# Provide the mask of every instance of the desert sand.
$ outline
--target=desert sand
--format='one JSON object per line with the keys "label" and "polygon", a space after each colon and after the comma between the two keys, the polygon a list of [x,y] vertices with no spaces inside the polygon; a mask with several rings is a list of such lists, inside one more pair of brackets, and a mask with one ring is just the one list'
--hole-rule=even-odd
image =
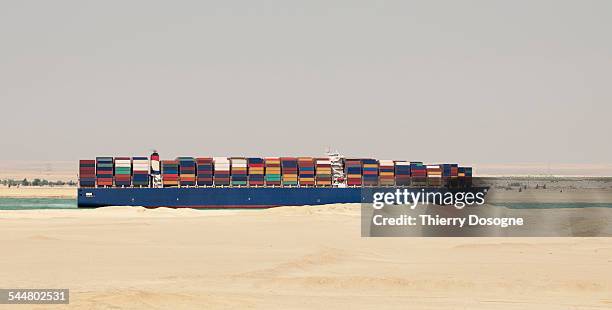
{"label": "desert sand", "polygon": [[265,210],[183,210],[116,207],[91,210],[50,210],[0,211],[0,243],[3,247],[0,257],[0,277],[3,287],[71,288],[71,303],[67,306],[53,306],[53,309],[345,309],[605,309],[612,308],[612,238],[361,238],[359,205],[333,205],[312,207],[287,207]]}

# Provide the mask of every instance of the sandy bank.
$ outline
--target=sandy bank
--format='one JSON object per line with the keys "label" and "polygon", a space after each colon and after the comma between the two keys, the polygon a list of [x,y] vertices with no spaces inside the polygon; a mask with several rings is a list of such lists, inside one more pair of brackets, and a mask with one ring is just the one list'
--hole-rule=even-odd
{"label": "sandy bank", "polygon": [[12,187],[0,186],[0,198],[76,198],[77,190],[75,187]]}
{"label": "sandy bank", "polygon": [[56,210],[0,211],[0,243],[4,246],[0,259],[0,277],[5,287],[54,287],[71,289],[71,306],[56,308],[93,309],[147,309],[154,305],[159,308],[188,309],[252,308],[257,309],[370,309],[374,308],[397,309],[527,309],[605,308],[612,306],[612,238],[361,238],[358,205],[334,205],[330,206],[303,208],[299,207],[252,211],[210,211],[128,208],[122,207],[92,210]]}

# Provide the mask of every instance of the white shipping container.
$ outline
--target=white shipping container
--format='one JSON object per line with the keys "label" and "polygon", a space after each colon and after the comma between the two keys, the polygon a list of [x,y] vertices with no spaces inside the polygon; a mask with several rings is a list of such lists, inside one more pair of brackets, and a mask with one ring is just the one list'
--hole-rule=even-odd
{"label": "white shipping container", "polygon": [[224,157],[213,157],[214,167],[214,171],[230,171],[230,161],[228,158]]}
{"label": "white shipping container", "polygon": [[232,166],[241,167],[246,167],[247,165],[247,160],[245,159],[232,159],[231,162]]}

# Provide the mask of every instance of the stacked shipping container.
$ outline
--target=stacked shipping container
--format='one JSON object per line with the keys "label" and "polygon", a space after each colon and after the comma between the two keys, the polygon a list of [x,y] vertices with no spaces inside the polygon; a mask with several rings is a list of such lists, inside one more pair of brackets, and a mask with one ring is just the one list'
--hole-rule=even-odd
{"label": "stacked shipping container", "polygon": [[427,185],[427,170],[425,164],[424,166],[422,162],[412,162],[410,163],[411,185],[416,186],[423,186]]}
{"label": "stacked shipping container", "polygon": [[180,180],[180,186],[196,186],[196,163],[194,157],[178,157],[177,160],[179,162]]}
{"label": "stacked shipping container", "polygon": [[468,187],[472,186],[472,168],[470,167],[458,167],[458,183],[459,187]]}
{"label": "stacked shipping container", "polygon": [[472,182],[472,168],[470,167],[465,167],[465,182],[464,186],[469,187],[471,187],[473,183]]}
{"label": "stacked shipping container", "polygon": [[298,162],[297,158],[291,157],[282,157],[281,160],[282,184],[284,186],[298,186]]}
{"label": "stacked shipping container", "polygon": [[265,157],[265,180],[266,185],[277,186],[281,186],[281,167],[280,158],[276,157]]}
{"label": "stacked shipping container", "polygon": [[427,178],[427,184],[430,186],[441,186],[442,184],[442,169],[440,165],[428,165],[426,166]]}
{"label": "stacked shipping container", "polygon": [[230,160],[225,157],[213,157],[214,165],[214,184],[220,186],[226,186],[230,185]]}
{"label": "stacked shipping container", "polygon": [[345,171],[347,178],[347,185],[352,186],[362,186],[362,165],[360,159],[345,159]]}
{"label": "stacked shipping container", "polygon": [[114,179],[116,187],[129,187],[131,184],[131,167],[132,165],[130,157],[115,157],[114,162]]}
{"label": "stacked shipping container", "polygon": [[173,187],[179,185],[179,161],[175,160],[161,160],[161,169],[162,183],[164,187]]}
{"label": "stacked shipping container", "polygon": [[450,179],[451,183],[450,186],[453,187],[457,187],[458,185],[458,172],[459,174],[458,168],[458,164],[452,164],[451,167],[451,174]]}
{"label": "stacked shipping container", "polygon": [[[214,185],[227,186],[282,186],[331,186],[333,182],[332,166],[330,160],[323,158],[302,157],[298,158],[292,157],[245,158],[237,157],[229,159],[224,157],[206,158],[179,157],[175,160],[161,160],[162,185],[166,187],[177,186],[210,186]],[[460,167],[456,164],[424,165],[420,162],[414,162],[368,159],[346,159],[344,163],[347,185],[352,186],[423,186],[472,187],[472,167]],[[98,157],[94,160],[79,160],[79,183],[81,187],[109,186],[126,187],[132,186],[147,187],[154,176],[159,157],[155,152],[150,160],[146,157]]]}
{"label": "stacked shipping container", "polygon": [[332,186],[332,173],[331,162],[327,159],[316,159],[316,186]]}
{"label": "stacked shipping container", "polygon": [[315,186],[315,170],[314,159],[310,157],[299,157],[298,160],[299,178],[299,182],[300,186]]}
{"label": "stacked shipping container", "polygon": [[207,157],[205,158],[196,158],[197,172],[197,186],[213,186],[213,158]]}
{"label": "stacked shipping container", "polygon": [[362,159],[363,169],[363,185],[368,186],[379,186],[379,162],[374,159]]}
{"label": "stacked shipping container", "polygon": [[458,166],[457,164],[442,164],[442,185],[449,187],[457,187]]}
{"label": "stacked shipping container", "polygon": [[147,157],[132,157],[132,186],[145,187],[149,186],[149,161]]}
{"label": "stacked shipping container", "polygon": [[261,158],[247,158],[248,166],[248,181],[250,186],[264,186],[264,175],[265,177],[264,168],[264,160]]}
{"label": "stacked shipping container", "polygon": [[405,161],[395,161],[395,184],[398,186],[409,186],[411,183],[411,170],[410,163]]}
{"label": "stacked shipping container", "polygon": [[380,160],[379,163],[379,184],[382,186],[394,186],[395,184],[395,166],[393,161],[391,160]]}
{"label": "stacked shipping container", "polygon": [[247,158],[231,158],[231,185],[236,186],[247,186]]}
{"label": "stacked shipping container", "polygon": [[98,187],[113,186],[113,157],[96,157],[96,183]]}
{"label": "stacked shipping container", "polygon": [[96,170],[95,172],[96,160],[79,160],[79,183],[80,187],[95,187],[96,183]]}
{"label": "stacked shipping container", "polygon": [[458,185],[461,187],[463,187],[465,183],[465,168],[463,167],[458,167]]}

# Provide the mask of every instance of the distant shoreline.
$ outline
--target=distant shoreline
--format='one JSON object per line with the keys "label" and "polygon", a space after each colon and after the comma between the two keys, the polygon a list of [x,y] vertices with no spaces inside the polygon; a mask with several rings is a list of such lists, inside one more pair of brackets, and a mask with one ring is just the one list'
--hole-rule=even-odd
{"label": "distant shoreline", "polygon": [[[494,203],[509,203],[536,202],[559,203],[612,203],[612,177],[544,177],[504,176],[502,177],[479,177],[474,180],[476,184],[489,186],[491,188],[486,198],[487,202]],[[77,187],[73,186],[15,186],[9,187],[0,185],[0,198],[56,198],[75,199],[77,195]]]}
{"label": "distant shoreline", "polygon": [[58,198],[71,199],[76,198],[77,194],[77,187],[63,186],[24,186],[14,187],[0,186],[0,198]]}

